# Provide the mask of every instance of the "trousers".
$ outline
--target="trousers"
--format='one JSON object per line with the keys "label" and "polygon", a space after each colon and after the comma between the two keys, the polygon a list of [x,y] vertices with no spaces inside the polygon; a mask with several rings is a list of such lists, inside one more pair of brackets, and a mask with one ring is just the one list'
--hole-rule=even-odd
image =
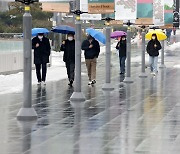
{"label": "trousers", "polygon": [[97,58],[93,58],[95,59],[87,59],[85,60],[88,74],[89,81],[96,80],[96,70]]}
{"label": "trousers", "polygon": [[[45,83],[46,78],[47,68],[47,64],[45,63],[43,64],[35,64],[36,70],[36,74],[38,82],[44,81]],[[41,66],[42,68],[42,76],[41,73]]]}
{"label": "trousers", "polygon": [[67,73],[69,81],[73,80],[74,82],[74,78],[75,74],[74,76],[75,72],[74,74],[75,68],[75,64],[74,63],[66,62],[66,65]]}

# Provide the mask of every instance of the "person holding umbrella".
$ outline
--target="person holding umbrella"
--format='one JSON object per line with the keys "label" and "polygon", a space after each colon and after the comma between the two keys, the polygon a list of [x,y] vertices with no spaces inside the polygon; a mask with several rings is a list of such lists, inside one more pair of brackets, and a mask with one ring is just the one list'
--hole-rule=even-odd
{"label": "person holding umbrella", "polygon": [[147,47],[146,49],[148,54],[149,54],[149,60],[151,72],[153,75],[157,75],[155,74],[159,71],[157,71],[158,58],[159,54],[159,50],[162,48],[160,42],[158,40],[156,33],[152,34],[151,40],[148,42]]}
{"label": "person holding umbrella", "polygon": [[[37,36],[32,39],[32,49],[34,49],[34,63],[36,68],[36,72],[38,83],[39,86],[42,82],[45,85],[47,69],[47,63],[49,63],[49,58],[51,49],[49,39],[44,36],[44,33],[38,33]],[[42,75],[41,72],[41,67],[42,69]]]}
{"label": "person holding umbrella", "polygon": [[120,41],[117,43],[116,48],[119,52],[119,56],[120,66],[120,73],[122,76],[125,72],[125,67],[126,53],[126,36],[124,35],[125,36],[121,36]]}
{"label": "person holding umbrella", "polygon": [[91,85],[96,83],[96,69],[97,59],[99,55],[100,51],[100,47],[99,43],[95,38],[90,35],[88,35],[87,38],[87,40],[84,40],[82,44],[82,50],[86,51],[84,52],[86,65],[88,73],[89,81],[88,85]]}
{"label": "person holding umbrella", "polygon": [[67,85],[71,86],[72,86],[72,85],[74,81],[74,77],[75,63],[75,46],[74,33],[69,33],[67,36],[67,40],[63,41],[61,47],[61,49],[59,50],[64,51],[63,60],[64,61],[66,65],[67,73],[69,81],[69,84]]}

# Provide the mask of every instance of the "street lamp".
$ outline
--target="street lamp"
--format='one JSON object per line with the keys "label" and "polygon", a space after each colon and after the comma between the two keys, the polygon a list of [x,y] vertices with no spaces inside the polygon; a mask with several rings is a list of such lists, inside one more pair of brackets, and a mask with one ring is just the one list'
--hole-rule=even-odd
{"label": "street lamp", "polygon": [[23,83],[23,106],[19,111],[17,115],[17,119],[20,120],[36,120],[37,118],[37,114],[33,107],[32,106],[32,44],[31,37],[32,21],[32,17],[30,13],[30,7],[29,5],[35,2],[37,2],[40,0],[15,0],[16,2],[20,2],[24,4],[25,4],[25,12],[23,16],[23,46],[24,64]]}

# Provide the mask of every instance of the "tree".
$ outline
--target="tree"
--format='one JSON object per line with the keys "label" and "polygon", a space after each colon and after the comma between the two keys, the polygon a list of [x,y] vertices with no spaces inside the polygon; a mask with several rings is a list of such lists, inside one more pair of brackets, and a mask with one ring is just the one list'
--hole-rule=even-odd
{"label": "tree", "polygon": [[[24,11],[24,4],[22,4],[17,2],[13,2],[9,4],[9,9],[11,10],[4,12],[0,12],[0,27],[1,25],[0,32],[3,33],[22,33],[23,31],[23,27],[22,22]],[[43,12],[41,8],[42,4],[40,3],[35,3],[31,5],[32,23],[33,28],[36,27],[45,27],[49,29],[52,27],[52,22],[51,24],[50,17],[51,19],[53,15],[52,13],[44,12]]]}

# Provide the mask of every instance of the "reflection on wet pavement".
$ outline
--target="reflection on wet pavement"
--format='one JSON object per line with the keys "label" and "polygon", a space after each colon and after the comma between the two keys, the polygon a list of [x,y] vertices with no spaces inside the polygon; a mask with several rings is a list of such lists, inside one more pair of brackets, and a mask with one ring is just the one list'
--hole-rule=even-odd
{"label": "reflection on wet pavement", "polygon": [[[0,154],[180,154],[180,104],[179,100],[180,88],[180,69],[172,67],[171,56],[166,56],[166,69],[160,70],[156,77],[149,75],[147,79],[142,79],[138,77],[141,69],[139,65],[133,65],[132,70],[133,84],[123,84],[124,77],[119,75],[119,64],[117,54],[112,54],[112,82],[116,89],[112,92],[102,91],[102,86],[104,82],[105,67],[104,62],[105,58],[103,54],[98,60],[97,82],[96,86],[90,87],[87,84],[88,80],[86,75],[82,77],[82,89],[86,97],[86,102],[70,102],[69,99],[75,88],[67,86],[67,80],[47,83],[46,87],[33,86],[33,105],[38,114],[38,120],[34,122],[17,122],[16,115],[22,103],[22,94],[13,94],[1,95],[0,104],[0,139]],[[179,60],[180,54],[177,53],[176,57],[173,57],[174,64],[180,64]],[[87,71],[83,64],[83,72]]]}

